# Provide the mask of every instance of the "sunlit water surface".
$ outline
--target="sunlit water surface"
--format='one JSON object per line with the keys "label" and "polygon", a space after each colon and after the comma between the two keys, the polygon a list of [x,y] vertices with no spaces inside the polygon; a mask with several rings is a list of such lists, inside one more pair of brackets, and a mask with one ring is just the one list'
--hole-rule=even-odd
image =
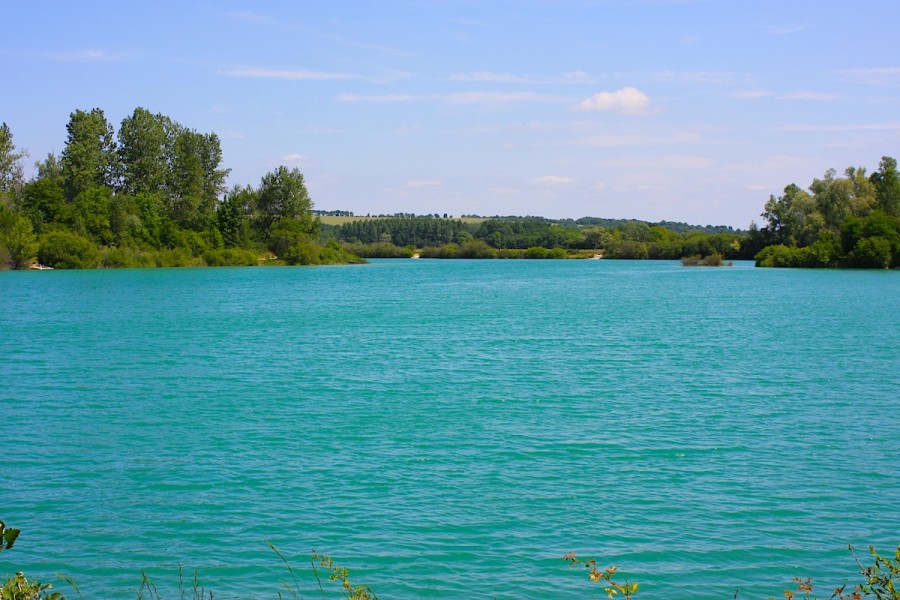
{"label": "sunlit water surface", "polygon": [[794,576],[814,576],[825,591],[856,578],[847,544],[893,550],[900,537],[900,272],[764,270],[745,263],[721,269],[685,268],[674,262],[584,261],[401,261],[348,267],[1,272],[0,280],[0,518],[24,531],[14,550],[0,555],[0,573],[18,570],[51,581],[58,572],[74,578],[86,598],[134,598],[144,569],[164,596],[176,597],[178,564],[221,598],[275,598],[290,573],[265,543],[270,540],[292,562],[305,597],[320,597],[307,560],[311,548],[329,553],[383,598],[583,598],[602,591],[561,559],[569,551],[618,566],[623,577],[640,583],[642,597],[675,599],[779,596]]}

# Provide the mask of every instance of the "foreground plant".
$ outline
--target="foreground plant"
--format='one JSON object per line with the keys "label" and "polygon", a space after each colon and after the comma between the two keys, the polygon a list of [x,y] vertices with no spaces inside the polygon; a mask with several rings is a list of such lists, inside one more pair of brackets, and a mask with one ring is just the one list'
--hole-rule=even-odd
{"label": "foreground plant", "polygon": [[328,579],[330,581],[340,581],[344,591],[348,600],[378,600],[378,598],[367,585],[353,585],[349,579],[349,570],[345,567],[340,566],[334,563],[333,559],[326,553],[320,554],[313,548],[313,554],[310,560],[315,576],[321,588],[321,581],[318,574],[316,564],[330,572]]}
{"label": "foreground plant", "polygon": [[625,600],[631,600],[634,594],[638,592],[639,583],[630,584],[626,581],[623,585],[611,579],[617,571],[617,566],[611,566],[603,571],[598,570],[596,560],[592,559],[586,561],[582,561],[576,557],[573,551],[565,555],[564,560],[571,566],[582,566],[589,569],[588,578],[592,581],[597,582],[602,581],[607,583],[604,589],[608,598],[612,599],[621,594]]}

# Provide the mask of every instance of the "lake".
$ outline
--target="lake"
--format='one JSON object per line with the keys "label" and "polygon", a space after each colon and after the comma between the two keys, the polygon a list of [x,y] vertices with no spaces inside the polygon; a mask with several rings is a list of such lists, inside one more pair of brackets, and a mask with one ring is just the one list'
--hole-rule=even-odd
{"label": "lake", "polygon": [[0,272],[0,519],[24,532],[12,551],[0,553],[0,575],[19,569],[74,597],[55,573],[75,579],[86,598],[134,598],[144,569],[165,597],[176,596],[179,564],[220,598],[275,598],[290,575],[267,541],[288,557],[305,597],[321,597],[307,561],[311,549],[326,552],[385,600],[393,598],[567,598],[604,596],[601,588],[561,559],[568,552],[619,568],[620,578],[641,583],[638,598],[732,598],[779,597],[794,576],[814,576],[820,596],[857,577],[848,542],[865,561],[869,544],[892,554],[900,537],[900,272],[775,270],[739,263],[730,268],[686,268],[673,261],[479,261],[381,260],[363,266]]}

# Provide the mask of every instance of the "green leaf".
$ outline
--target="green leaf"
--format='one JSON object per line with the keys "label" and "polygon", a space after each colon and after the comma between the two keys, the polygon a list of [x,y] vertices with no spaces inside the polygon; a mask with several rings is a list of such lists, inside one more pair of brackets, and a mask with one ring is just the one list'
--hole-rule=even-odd
{"label": "green leaf", "polygon": [[[10,528],[3,531],[3,540],[5,543],[5,549],[11,549],[20,533],[20,529]],[[4,544],[0,544],[0,548],[2,548]]]}

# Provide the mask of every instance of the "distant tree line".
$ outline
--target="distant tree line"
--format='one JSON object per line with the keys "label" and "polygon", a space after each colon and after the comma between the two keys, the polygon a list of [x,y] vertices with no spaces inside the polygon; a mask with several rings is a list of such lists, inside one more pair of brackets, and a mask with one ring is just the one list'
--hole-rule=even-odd
{"label": "distant tree line", "polygon": [[60,268],[257,264],[260,255],[270,253],[289,264],[312,264],[352,260],[338,244],[325,247],[318,244],[319,221],[312,213],[312,206],[301,171],[282,166],[263,176],[258,186],[238,186],[226,191],[225,180],[230,170],[222,167],[222,153],[218,136],[190,129],[168,117],[138,108],[121,122],[117,134],[99,107],[89,111],[77,110],[70,115],[65,146],[60,156],[51,154],[36,163],[36,176],[25,182],[21,162],[26,153],[16,149],[8,125],[0,126],[0,251],[5,262],[14,268],[26,268],[35,258],[44,265]]}
{"label": "distant tree line", "polygon": [[712,234],[686,226],[681,234],[666,227],[635,220],[616,221],[617,225],[611,228],[595,225],[584,226],[571,221],[556,221],[539,217],[493,218],[477,223],[466,222],[458,219],[436,219],[431,216],[362,219],[331,227],[323,226],[323,235],[347,244],[353,251],[369,257],[409,256],[416,250],[422,250],[421,256],[436,257],[503,258],[564,258],[570,255],[588,256],[599,253],[611,258],[644,259],[677,259],[685,256],[718,254],[726,258],[753,258],[744,245],[746,234],[732,231]]}
{"label": "distant tree line", "polygon": [[73,111],[66,127],[67,139],[61,155],[50,154],[35,163],[35,175],[26,182],[21,162],[28,154],[15,146],[9,126],[0,124],[0,265],[26,269],[35,259],[44,265],[62,268],[257,264],[262,257],[289,264],[320,264],[359,260],[356,255],[372,257],[413,256],[449,258],[559,258],[597,255],[626,259],[676,259],[688,257],[717,257],[709,265],[721,259],[754,259],[759,266],[885,268],[900,267],[900,177],[895,159],[885,156],[871,176],[861,167],[847,168],[841,178],[831,169],[804,190],[792,183],[765,204],[762,227],[752,222],[746,233],[731,227],[588,217],[558,220],[529,216],[481,217],[400,213],[362,218],[336,226],[322,225],[318,216],[354,216],[349,210],[315,211],[300,170],[281,166],[263,176],[257,186],[226,186],[219,137],[187,128],[168,117],[138,108],[121,122],[117,133],[99,108]]}

